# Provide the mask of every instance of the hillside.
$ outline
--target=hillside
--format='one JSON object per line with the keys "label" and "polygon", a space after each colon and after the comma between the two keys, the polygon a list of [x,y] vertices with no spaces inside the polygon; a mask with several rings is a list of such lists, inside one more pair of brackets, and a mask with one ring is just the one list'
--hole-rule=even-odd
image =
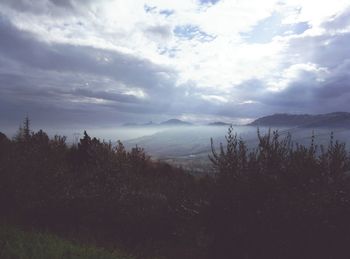
{"label": "hillside", "polygon": [[350,113],[344,112],[333,112],[335,113],[321,114],[317,115],[301,114],[276,114],[260,118],[247,125],[255,126],[280,127],[282,126],[293,127],[318,128],[316,127],[341,128],[350,128]]}

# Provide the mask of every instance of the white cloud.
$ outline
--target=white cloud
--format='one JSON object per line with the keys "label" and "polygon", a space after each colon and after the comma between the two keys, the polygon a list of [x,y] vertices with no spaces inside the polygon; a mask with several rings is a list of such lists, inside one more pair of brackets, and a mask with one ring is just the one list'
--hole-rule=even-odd
{"label": "white cloud", "polygon": [[267,84],[268,86],[268,90],[275,91],[280,91],[285,89],[294,81],[300,79],[298,78],[303,78],[305,81],[310,80],[318,82],[324,82],[329,73],[328,69],[325,67],[319,67],[315,64],[311,63],[307,63],[303,64],[294,64],[282,71],[281,76],[276,80],[275,78]]}
{"label": "white cloud", "polygon": [[201,95],[201,98],[204,100],[206,100],[210,102],[217,103],[227,103],[228,101],[228,99],[222,96],[212,95]]}
{"label": "white cloud", "polygon": [[[312,26],[307,33],[319,34],[324,32],[319,26],[325,21],[343,10],[349,3],[343,0],[333,1],[270,0],[266,1],[246,0],[222,0],[214,5],[201,5],[199,1],[193,0],[164,1],[158,0],[138,0],[128,1],[113,0],[109,1],[91,1],[88,7],[81,7],[82,3],[73,5],[80,10],[74,15],[53,17],[47,9],[48,3],[44,12],[39,16],[34,13],[13,13],[14,21],[21,29],[35,32],[43,40],[54,42],[60,42],[116,50],[142,57],[159,64],[166,64],[175,67],[179,72],[179,85],[190,80],[196,82],[199,87],[214,87],[229,88],[251,78],[267,78],[271,72],[279,68],[283,56],[279,55],[287,41],[275,40],[265,44],[254,44],[244,41],[239,33],[248,31],[262,20],[271,16],[273,12],[277,12],[284,18],[283,23],[292,23],[307,22]],[[203,41],[199,38],[170,37],[172,32],[177,26],[191,26],[212,37],[211,41]],[[173,13],[168,16],[160,14],[165,10],[169,10]],[[153,8],[146,13],[145,7]],[[290,37],[290,35],[281,35],[280,37]]]}
{"label": "white cloud", "polygon": [[[170,91],[169,98],[177,99],[184,96],[197,102],[202,101],[215,107],[229,105],[233,103],[243,106],[251,106],[262,103],[257,101],[253,93],[241,93],[240,88],[247,82],[258,80],[263,89],[260,93],[271,90],[280,93],[302,77],[310,82],[323,83],[329,78],[330,69],[328,64],[315,58],[320,50],[331,52],[328,48],[332,48],[334,37],[348,33],[350,29],[350,24],[346,24],[347,19],[342,20],[344,26],[330,27],[350,6],[349,0],[325,1],[303,0],[221,0],[214,4],[201,4],[199,0],[179,0],[175,1],[153,0],[91,0],[87,1],[71,0],[72,4],[55,5],[52,0],[41,0],[37,2],[26,0],[17,1],[5,0],[0,3],[0,14],[8,18],[18,28],[24,32],[33,33],[39,41],[49,43],[53,53],[58,44],[73,46],[84,46],[94,49],[95,61],[100,67],[119,70],[101,74],[101,81],[109,79],[108,90],[144,100],[150,100],[158,96],[157,91]],[[144,66],[158,66],[157,71],[152,76],[155,90],[150,91],[150,82],[141,84],[148,79],[144,72],[141,76],[130,73],[125,75],[121,72],[124,62],[130,62],[131,56],[140,63],[132,62],[132,66],[137,66],[136,71],[148,71]],[[255,42],[245,35],[253,33],[256,28],[263,30],[265,20],[271,21],[269,30],[277,30],[262,43]],[[98,98],[86,97],[83,101],[104,104]],[[295,27],[302,22],[305,28],[300,32],[296,32]],[[324,49],[314,47],[318,38]],[[341,57],[338,53],[332,62],[337,63]],[[136,85],[132,83],[136,77],[142,77]],[[115,61],[113,53],[118,53],[118,62]],[[130,57],[123,61],[122,53]],[[118,76],[123,78],[123,83],[118,80]]]}

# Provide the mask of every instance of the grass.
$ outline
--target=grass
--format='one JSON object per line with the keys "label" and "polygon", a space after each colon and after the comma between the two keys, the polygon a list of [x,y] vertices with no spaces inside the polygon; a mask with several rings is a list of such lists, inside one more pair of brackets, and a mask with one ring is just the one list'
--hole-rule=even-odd
{"label": "grass", "polygon": [[70,241],[65,240],[50,234],[31,232],[27,232],[20,230],[15,227],[4,225],[0,225],[0,258],[3,259],[133,259],[131,257],[124,255],[119,251],[108,251],[105,249],[92,246],[76,244]]}

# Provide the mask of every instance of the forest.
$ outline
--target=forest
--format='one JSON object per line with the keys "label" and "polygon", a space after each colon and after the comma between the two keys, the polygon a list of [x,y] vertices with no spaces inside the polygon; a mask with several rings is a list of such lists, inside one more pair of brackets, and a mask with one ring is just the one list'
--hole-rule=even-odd
{"label": "forest", "polygon": [[93,243],[101,247],[121,247],[138,258],[333,258],[350,258],[350,156],[344,144],[337,142],[331,134],[328,146],[318,146],[312,137],[309,146],[292,143],[290,135],[280,136],[278,130],[262,134],[257,130],[259,142],[255,148],[249,150],[244,141],[237,136],[232,127],[229,128],[224,143],[217,147],[212,141],[212,151],[209,157],[212,166],[207,174],[199,176],[181,168],[151,159],[143,149],[137,146],[128,151],[119,140],[116,145],[90,136],[86,132],[76,144],[67,144],[64,136],[49,137],[43,130],[33,132],[27,117],[12,140],[0,132],[0,221],[27,229],[45,230],[63,237],[73,237],[83,243]]}

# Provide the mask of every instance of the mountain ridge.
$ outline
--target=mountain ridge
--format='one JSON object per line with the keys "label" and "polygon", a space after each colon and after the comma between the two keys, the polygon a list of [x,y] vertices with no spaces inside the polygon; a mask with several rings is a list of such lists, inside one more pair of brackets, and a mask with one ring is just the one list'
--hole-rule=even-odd
{"label": "mountain ridge", "polygon": [[192,125],[192,123],[185,121],[177,119],[169,119],[169,120],[161,122],[160,125],[175,125],[173,126],[178,125]]}
{"label": "mountain ridge", "polygon": [[261,117],[246,125],[251,126],[266,126],[270,127],[289,126],[305,128],[320,127],[331,127],[340,128],[338,127],[350,128],[350,112],[331,112],[333,113],[319,114],[314,115],[306,114],[297,114],[279,113],[262,117]]}
{"label": "mountain ridge", "polygon": [[121,126],[126,127],[136,127],[155,126],[188,126],[193,125],[192,123],[185,121],[177,119],[168,119],[170,120],[163,121],[159,123],[155,123],[151,121],[146,123],[137,123],[133,122],[125,123]]}
{"label": "mountain ridge", "polygon": [[214,121],[216,122],[211,122],[206,125],[211,126],[230,126],[231,124],[232,123],[228,123],[220,121]]}

